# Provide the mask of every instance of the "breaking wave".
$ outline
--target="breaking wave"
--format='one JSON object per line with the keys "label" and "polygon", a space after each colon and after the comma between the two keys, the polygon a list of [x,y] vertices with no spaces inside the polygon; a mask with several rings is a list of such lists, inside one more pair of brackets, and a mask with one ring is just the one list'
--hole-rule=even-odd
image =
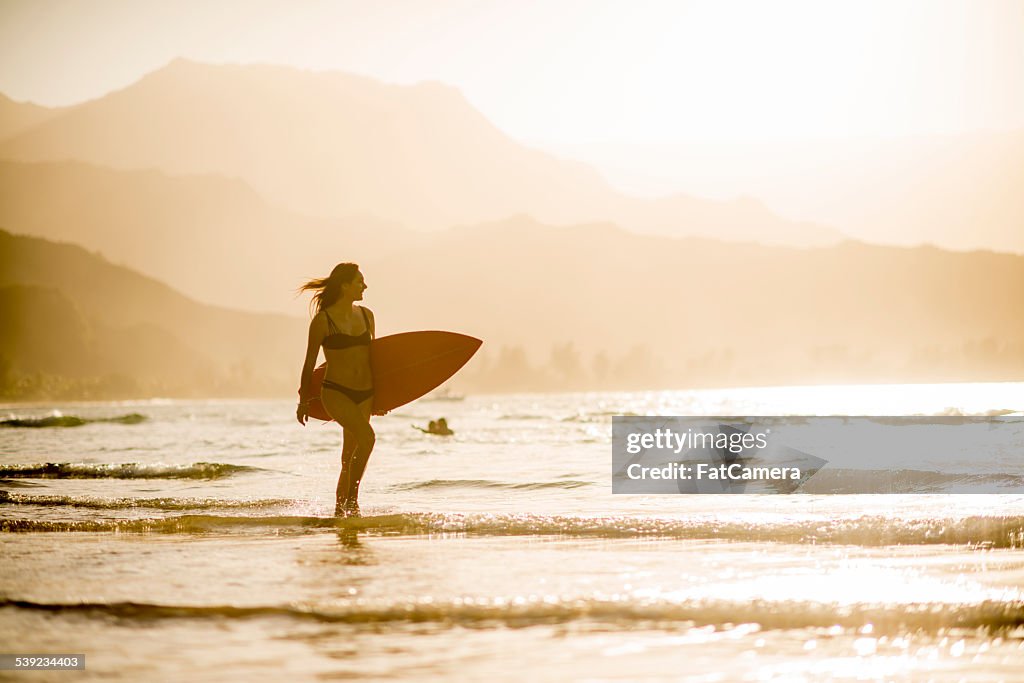
{"label": "breaking wave", "polygon": [[826,467],[821,469],[800,486],[801,492],[809,494],[858,494],[881,493],[918,494],[947,493],[994,492],[1015,493],[1024,491],[1024,476],[1010,473],[955,473],[906,469],[880,470],[861,470]]}
{"label": "breaking wave", "polygon": [[156,463],[151,464],[131,463],[50,463],[26,465],[10,465],[0,466],[0,478],[106,479],[217,479],[245,472],[261,471],[261,468],[223,463],[212,463],[201,462],[177,465]]}
{"label": "breaking wave", "polygon": [[86,418],[75,416],[54,415],[37,418],[12,418],[0,421],[0,427],[42,428],[47,427],[76,427],[91,423],[111,423],[133,425],[143,422],[149,418],[136,412],[124,415],[106,418]]}
{"label": "breaking wave", "polygon": [[464,514],[418,513],[381,515],[347,518],[279,515],[273,516],[186,515],[141,519],[67,521],[63,520],[9,519],[0,520],[0,532],[27,532],[207,533],[220,531],[343,530],[358,532],[396,534],[443,534],[454,533],[485,536],[545,536],[619,538],[655,538],[869,546],[950,544],[986,548],[1024,548],[1024,516],[975,516],[958,519],[903,519],[877,516],[766,522],[736,521],[721,519],[685,519],[619,516],[593,518],[520,514]]}
{"label": "breaking wave", "polygon": [[952,629],[995,632],[1009,631],[1024,626],[1024,602],[987,601],[978,603],[838,604],[785,601],[642,601],[615,596],[576,597],[532,596],[528,598],[468,598],[439,601],[415,600],[375,605],[356,602],[327,609],[300,605],[235,606],[231,605],[167,605],[131,602],[95,603],[47,603],[0,598],[0,608],[81,614],[129,620],[289,618],[319,622],[370,625],[408,622],[436,624],[443,627],[505,625],[515,627],[586,620],[628,627],[658,625],[735,627],[740,624],[745,630],[814,628],[852,631],[871,624],[873,634],[912,631],[940,632]]}
{"label": "breaking wave", "polygon": [[402,491],[422,489],[445,488],[488,488],[522,490],[533,490],[553,488],[558,489],[570,489],[595,485],[591,482],[576,480],[549,481],[537,482],[503,482],[490,480],[446,479],[444,480],[431,480],[397,484],[391,487],[394,491]]}
{"label": "breaking wave", "polygon": [[91,509],[112,510],[144,508],[168,510],[233,509],[257,509],[296,504],[302,502],[291,499],[266,499],[242,500],[175,497],[143,498],[124,497],[120,498],[79,497],[9,493],[0,489],[0,503],[49,507],[74,507]]}

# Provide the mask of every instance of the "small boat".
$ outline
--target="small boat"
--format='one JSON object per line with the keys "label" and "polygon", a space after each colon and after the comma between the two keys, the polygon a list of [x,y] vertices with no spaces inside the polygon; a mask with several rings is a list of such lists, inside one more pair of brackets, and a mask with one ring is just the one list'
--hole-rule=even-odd
{"label": "small boat", "polygon": [[426,395],[422,400],[429,401],[461,401],[465,399],[465,395],[452,393],[448,387],[444,387]]}

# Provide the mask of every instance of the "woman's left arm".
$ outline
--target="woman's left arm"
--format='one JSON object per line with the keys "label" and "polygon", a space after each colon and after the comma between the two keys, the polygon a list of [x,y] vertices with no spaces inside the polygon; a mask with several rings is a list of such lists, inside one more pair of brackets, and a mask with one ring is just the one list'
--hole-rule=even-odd
{"label": "woman's left arm", "polygon": [[297,420],[304,425],[308,416],[308,406],[313,397],[311,388],[314,366],[319,353],[319,348],[325,333],[325,324],[320,319],[319,313],[310,323],[307,344],[307,348],[300,377],[299,401],[296,413]]}

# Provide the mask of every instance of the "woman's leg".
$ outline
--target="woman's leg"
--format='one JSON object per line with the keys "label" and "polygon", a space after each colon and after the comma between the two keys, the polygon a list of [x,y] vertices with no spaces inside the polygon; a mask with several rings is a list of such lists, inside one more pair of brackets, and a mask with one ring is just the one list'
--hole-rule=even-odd
{"label": "woman's leg", "polygon": [[[358,445],[358,441],[354,431],[343,427],[344,434],[341,461],[341,469],[336,489],[336,500],[338,506],[343,507],[349,502],[349,491],[351,487],[351,483],[353,467],[353,456]],[[336,508],[336,513],[340,511]]]}
{"label": "woman's leg", "polygon": [[[354,449],[352,457],[352,474],[349,481],[348,498],[352,503],[357,504],[359,485],[363,477],[375,441],[375,437],[368,450],[358,449]],[[365,401],[358,406],[361,413],[369,425],[372,406],[372,398]]]}
{"label": "woman's leg", "polygon": [[358,490],[359,482],[375,443],[375,434],[369,422],[371,399],[357,406],[350,398],[338,391],[324,390],[322,394],[322,402],[329,415],[344,428],[344,438],[342,452],[342,470],[336,491],[337,503],[338,508],[357,505]]}

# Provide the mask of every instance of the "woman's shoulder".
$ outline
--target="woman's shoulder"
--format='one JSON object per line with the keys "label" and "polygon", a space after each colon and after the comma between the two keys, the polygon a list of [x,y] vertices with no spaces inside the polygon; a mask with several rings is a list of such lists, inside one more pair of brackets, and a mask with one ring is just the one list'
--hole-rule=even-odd
{"label": "woman's shoulder", "polygon": [[317,326],[326,325],[327,315],[325,310],[321,309],[321,310],[314,314],[310,322],[311,327]]}

